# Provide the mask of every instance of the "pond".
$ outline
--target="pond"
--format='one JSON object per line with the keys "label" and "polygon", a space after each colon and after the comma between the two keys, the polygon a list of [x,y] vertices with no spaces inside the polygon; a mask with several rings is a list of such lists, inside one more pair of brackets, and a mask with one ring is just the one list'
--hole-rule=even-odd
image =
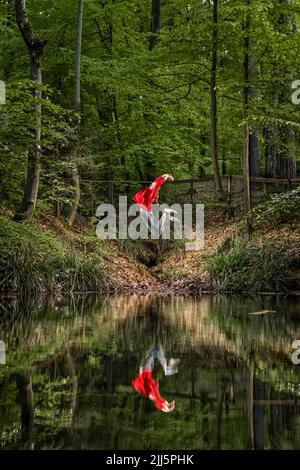
{"label": "pond", "polygon": [[[300,366],[292,362],[293,342],[300,339],[300,318],[299,297],[286,298],[281,296],[232,297],[203,295],[199,297],[145,294],[129,294],[102,296],[89,294],[69,297],[0,298],[0,337],[2,348],[0,366],[0,449],[88,449],[125,450],[152,449],[300,449]],[[173,413],[165,413],[156,408],[152,401],[138,394],[131,384],[138,374],[141,361],[153,344],[161,345],[167,357],[180,360],[177,372],[166,376],[160,362],[155,359],[153,376],[159,385],[160,394],[169,401],[176,400]],[[252,314],[264,310],[271,312],[260,315]]]}

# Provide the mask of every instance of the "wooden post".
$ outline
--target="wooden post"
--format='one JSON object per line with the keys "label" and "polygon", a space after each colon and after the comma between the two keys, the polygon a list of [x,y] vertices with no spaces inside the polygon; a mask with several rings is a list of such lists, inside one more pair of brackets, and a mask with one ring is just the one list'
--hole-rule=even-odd
{"label": "wooden post", "polygon": [[232,176],[228,176],[227,183],[227,199],[228,209],[227,207],[228,218],[230,218],[232,214],[231,207],[231,200],[232,182]]}
{"label": "wooden post", "polygon": [[227,191],[229,196],[231,194],[232,180],[232,176],[228,176],[227,187]]}
{"label": "wooden post", "polygon": [[247,391],[247,402],[248,420],[249,438],[251,449],[252,450],[256,449],[255,448],[255,440],[254,417],[254,389],[255,369],[255,365],[254,360],[255,359],[251,358],[249,366],[249,371]]}
{"label": "wooden post", "polygon": [[110,182],[109,187],[110,199],[110,203],[113,204],[114,198],[114,186],[113,182]]}
{"label": "wooden post", "polygon": [[193,205],[193,179],[191,179],[190,190],[191,205],[192,203]]}
{"label": "wooden post", "polygon": [[266,182],[263,182],[263,192],[265,197],[267,197],[268,193],[267,192],[267,186]]}

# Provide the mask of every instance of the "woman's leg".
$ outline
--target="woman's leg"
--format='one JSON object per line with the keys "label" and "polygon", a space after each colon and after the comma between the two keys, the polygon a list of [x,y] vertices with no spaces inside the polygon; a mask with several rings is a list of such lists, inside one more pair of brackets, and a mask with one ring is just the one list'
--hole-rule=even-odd
{"label": "woman's leg", "polygon": [[146,224],[151,233],[151,235],[155,237],[155,238],[159,238],[163,232],[165,228],[166,223],[169,217],[169,214],[165,212],[163,213],[161,218],[160,218],[159,222],[155,222],[153,212],[148,212],[144,210],[141,210],[141,216],[143,220]]}
{"label": "woman's leg", "polygon": [[140,365],[140,370],[143,370],[148,369],[152,370],[154,365],[154,361],[157,356],[158,352],[158,349],[156,345],[153,345],[149,350],[146,355],[144,359],[142,361]]}
{"label": "woman's leg", "polygon": [[181,360],[172,358],[168,361],[165,355],[165,352],[161,344],[154,344],[149,350],[140,365],[140,373],[144,370],[152,370],[154,366],[155,359],[158,359],[164,371],[165,375],[172,375],[178,372],[178,365]]}
{"label": "woman's leg", "polygon": [[172,358],[168,360],[165,355],[165,351],[160,344],[158,347],[158,352],[157,357],[160,363],[164,370],[165,375],[172,375],[178,372],[178,365],[180,361],[181,360]]}
{"label": "woman's leg", "polygon": [[157,358],[164,370],[167,366],[167,361],[163,347],[162,347],[160,343],[157,348]]}

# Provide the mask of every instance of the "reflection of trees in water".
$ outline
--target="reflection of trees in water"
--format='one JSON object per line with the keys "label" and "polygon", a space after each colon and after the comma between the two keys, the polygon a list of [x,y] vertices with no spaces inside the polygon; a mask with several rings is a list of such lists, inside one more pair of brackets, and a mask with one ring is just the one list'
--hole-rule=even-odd
{"label": "reflection of trees in water", "polygon": [[126,347],[126,337],[135,336],[135,330],[159,336],[171,344],[173,339],[180,351],[203,353],[201,349],[209,346],[239,355],[246,350],[261,349],[276,353],[290,352],[291,340],[300,337],[300,327],[288,320],[284,311],[275,305],[278,314],[260,317],[250,316],[249,312],[262,308],[274,308],[274,300],[263,299],[261,303],[256,299],[227,298],[220,296],[204,296],[200,298],[168,297],[159,297],[149,294],[147,295],[117,295],[108,297],[92,296],[34,298],[2,302],[2,324],[4,315],[4,327],[5,339],[17,342],[17,338],[25,343],[44,344],[51,338],[55,338],[79,342],[95,336],[103,329],[117,340],[122,336]]}
{"label": "reflection of trees in water", "polygon": [[19,400],[21,408],[21,440],[25,443],[29,443],[29,449],[31,449],[33,445],[32,439],[33,439],[34,412],[33,397],[32,380],[32,376],[28,374],[16,374],[16,382],[18,390],[19,396]]}
{"label": "reflection of trees in water", "polygon": [[[108,297],[81,296],[66,298],[5,302],[2,306],[2,330],[10,350],[7,372],[32,376],[33,400],[30,408],[35,408],[35,430],[26,418],[30,396],[23,394],[23,441],[19,437],[12,446],[31,446],[34,441],[40,446],[100,448],[99,435],[107,448],[132,448],[133,442],[142,448],[168,448],[240,448],[249,446],[254,448],[290,446],[293,435],[290,430],[299,411],[293,393],[286,392],[299,370],[287,365],[282,354],[287,351],[288,339],[297,333],[297,326],[285,316],[257,318],[247,316],[249,312],[261,309],[260,301],[205,296],[199,299],[194,298],[124,295]],[[154,340],[161,340],[169,356],[180,356],[181,364],[179,376],[162,380],[161,385],[165,396],[177,399],[176,412],[170,421],[153,410],[135,394],[130,385],[142,356]],[[263,299],[263,308],[270,308],[274,301]],[[0,370],[0,405],[2,400],[1,379],[5,370]],[[249,351],[253,351],[252,363],[249,359]],[[153,437],[152,429],[159,429]]]}

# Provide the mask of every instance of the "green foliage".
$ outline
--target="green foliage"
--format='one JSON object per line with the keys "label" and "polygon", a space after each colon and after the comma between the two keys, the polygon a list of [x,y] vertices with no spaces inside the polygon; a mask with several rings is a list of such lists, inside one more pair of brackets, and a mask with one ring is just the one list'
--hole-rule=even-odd
{"label": "green foliage", "polygon": [[34,224],[19,224],[0,217],[0,233],[1,237],[0,250],[0,269],[1,277],[0,290],[22,293],[61,291],[67,292],[86,291],[97,291],[108,287],[110,283],[109,275],[102,266],[100,254],[95,252],[96,242],[91,250],[84,253],[73,249],[56,238],[41,230]]}
{"label": "green foliage", "polygon": [[294,190],[287,192],[273,195],[269,201],[254,208],[248,215],[248,219],[254,229],[273,228],[285,224],[292,224],[299,220],[300,194],[300,186]]}
{"label": "green foliage", "polygon": [[260,246],[248,244],[242,242],[238,243],[227,251],[219,252],[212,257],[208,264],[208,268],[211,279],[218,289],[222,291],[239,292],[280,291],[284,291],[288,286],[288,277],[286,271],[296,257],[294,251],[288,251],[285,243],[266,242]]}
{"label": "green foliage", "polygon": [[[80,210],[84,213],[94,212],[94,200],[108,199],[107,186],[97,184],[101,180],[147,180],[165,172],[172,172],[178,178],[194,177],[212,173],[210,139],[210,83],[212,19],[211,2],[177,0],[161,2],[161,27],[156,46],[150,50],[151,3],[147,0],[101,1],[91,0],[84,5],[84,13],[81,64],[81,156],[74,156],[73,146],[78,137],[75,132],[76,116],[74,112],[74,74],[77,2],[64,0],[58,3],[28,0],[26,4],[32,26],[47,44],[43,59],[42,114],[42,172],[38,207],[49,212],[56,203],[69,207],[74,191],[70,175],[75,160],[83,180]],[[265,167],[266,129],[277,127],[286,135],[293,130],[294,144],[277,132],[274,142],[279,153],[284,149],[298,158],[299,107],[292,104],[290,83],[299,77],[299,29],[292,32],[292,25],[297,24],[299,0],[293,0],[292,5],[271,0],[257,0],[246,3],[242,0],[219,0],[217,85],[218,99],[218,145],[224,173],[237,174],[242,173],[242,132],[245,83],[243,75],[245,24],[249,16],[250,58],[254,65],[247,84],[255,93],[249,98],[248,109],[251,129],[257,129],[260,140],[260,168],[263,173]],[[0,177],[4,182],[0,195],[6,206],[15,209],[20,202],[27,163],[27,153],[32,144],[35,117],[30,76],[28,52],[16,25],[13,1],[0,5],[0,78],[6,82],[7,103],[0,106]],[[132,192],[136,189],[115,185],[116,190]]]}

